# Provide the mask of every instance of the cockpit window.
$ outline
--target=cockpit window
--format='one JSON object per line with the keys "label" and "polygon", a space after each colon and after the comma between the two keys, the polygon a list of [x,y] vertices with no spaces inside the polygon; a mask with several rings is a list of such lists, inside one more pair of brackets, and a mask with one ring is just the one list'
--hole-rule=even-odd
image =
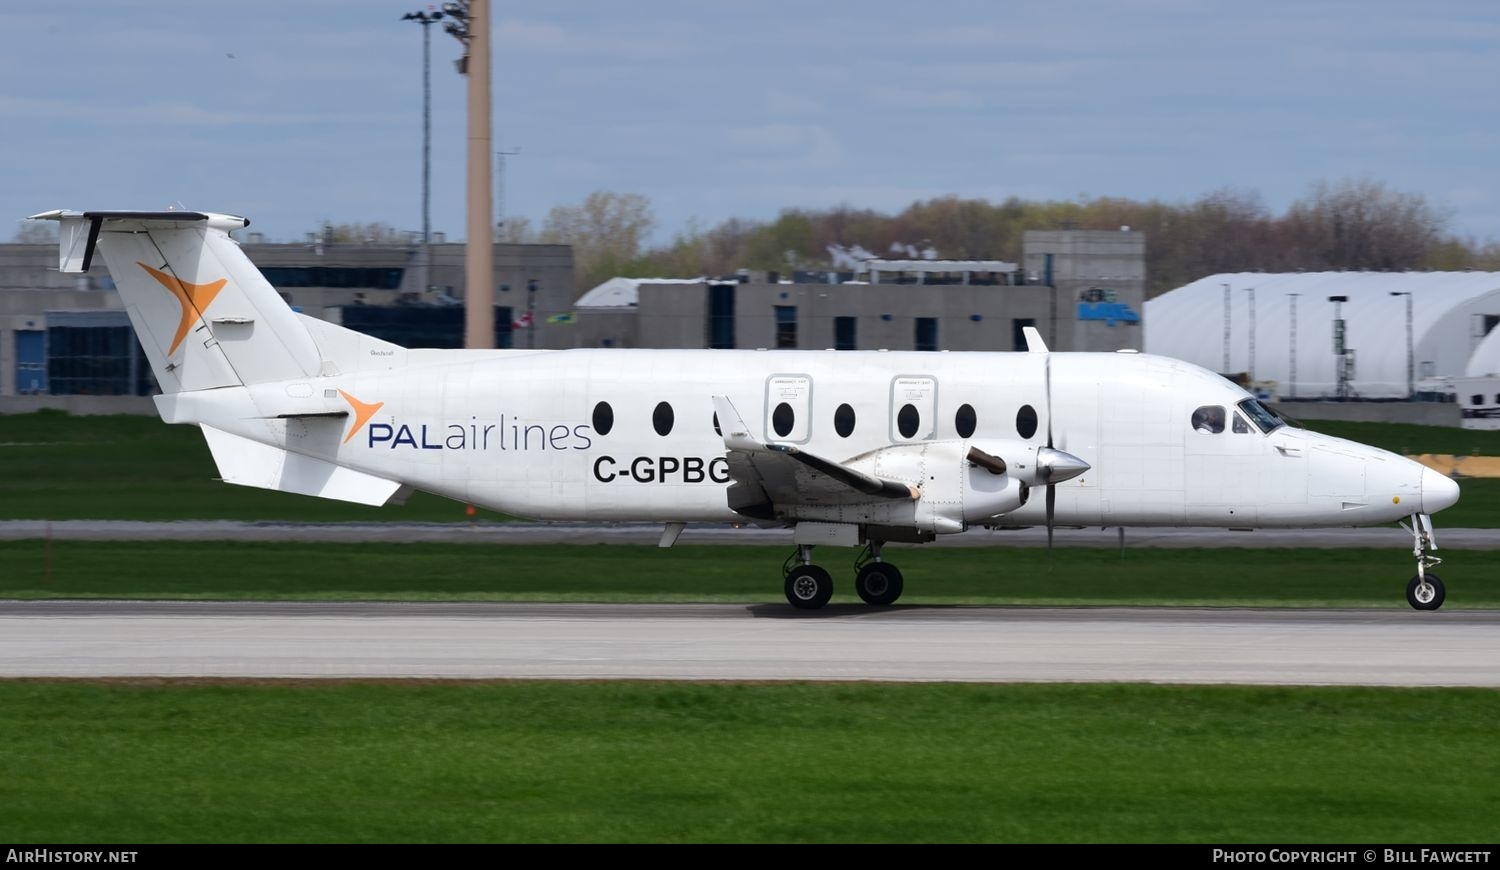
{"label": "cockpit window", "polygon": [[1217,434],[1223,432],[1225,424],[1225,410],[1222,406],[1210,405],[1200,407],[1192,413],[1191,424],[1193,429],[1198,432],[1208,434]]}
{"label": "cockpit window", "polygon": [[1238,406],[1263,433],[1269,433],[1286,424],[1282,419],[1257,399],[1251,398],[1239,402]]}
{"label": "cockpit window", "polygon": [[1232,421],[1232,431],[1236,434],[1246,434],[1252,431],[1249,424],[1240,413],[1234,413]]}

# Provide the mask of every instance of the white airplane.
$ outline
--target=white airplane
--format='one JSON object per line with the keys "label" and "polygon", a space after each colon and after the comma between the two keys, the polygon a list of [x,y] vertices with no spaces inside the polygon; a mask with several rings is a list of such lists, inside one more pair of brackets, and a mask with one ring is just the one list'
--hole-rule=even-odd
{"label": "white airplane", "polygon": [[292,311],[228,234],[249,224],[243,217],[195,212],[50,211],[33,217],[60,222],[60,271],[86,272],[96,251],[102,253],[161,388],[155,401],[164,422],[200,425],[225,482],[373,505],[391,504],[417,489],[518,516],[547,520],[664,522],[661,546],[671,546],[687,523],[749,523],[792,527],[796,550],[783,567],[785,596],[796,608],[821,608],[834,591],[830,573],[811,562],[814,545],[862,546],[854,588],[868,604],[889,605],[903,592],[903,574],[882,556],[886,542],[925,542],[970,528],[1033,526],[1067,526],[1346,527],[1409,520],[1418,572],[1407,585],[1407,600],[1417,609],[1436,610],[1445,599],[1430,515],[1457,502],[1458,486],[1431,469],[1390,452],[1292,427],[1245,391],[1214,373],[1182,361],[1137,353],[1053,353],[1030,328],[1028,353],[981,353],[585,349],[548,351],[407,349]]}

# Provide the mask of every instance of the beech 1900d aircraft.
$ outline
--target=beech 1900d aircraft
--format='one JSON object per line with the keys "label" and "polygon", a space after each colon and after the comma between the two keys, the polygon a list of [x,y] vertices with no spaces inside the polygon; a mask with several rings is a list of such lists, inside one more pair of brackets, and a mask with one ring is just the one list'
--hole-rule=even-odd
{"label": "beech 1900d aircraft", "polygon": [[225,482],[374,505],[399,502],[414,489],[537,520],[660,521],[669,547],[687,522],[792,526],[796,551],[783,568],[785,596],[795,607],[821,608],[833,592],[830,574],[811,560],[815,544],[862,546],[854,589],[868,604],[889,605],[902,594],[903,574],[882,556],[886,542],[925,542],[973,527],[1036,526],[1071,526],[1342,527],[1410,520],[1417,570],[1406,589],[1412,607],[1435,610],[1444,600],[1430,515],[1457,502],[1458,486],[1434,470],[1389,452],[1289,426],[1257,399],[1215,373],[1181,361],[1139,353],[1051,353],[1033,328],[1027,331],[1030,352],[984,353],[585,349],[545,351],[408,349],[291,311],[228,234],[249,224],[243,217],[197,212],[55,211],[33,216],[60,223],[60,271],[83,272],[102,253],[163,393],[154,399],[164,422],[200,425]]}

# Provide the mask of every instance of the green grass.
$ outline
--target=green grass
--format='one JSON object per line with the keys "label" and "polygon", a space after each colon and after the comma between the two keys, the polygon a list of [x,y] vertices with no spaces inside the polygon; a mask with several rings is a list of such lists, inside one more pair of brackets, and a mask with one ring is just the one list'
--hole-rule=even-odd
{"label": "green grass", "polygon": [[[465,505],[440,497],[416,492],[404,506],[377,508],[222,483],[199,427],[163,424],[158,418],[131,415],[74,417],[56,411],[23,415],[0,415],[0,519],[55,519],[156,520],[207,519],[313,522],[466,522]],[[502,515],[480,510],[480,520],[505,519]]]}
{"label": "green grass", "polygon": [[[788,549],[769,547],[679,546],[670,550],[635,545],[327,544],[200,542],[53,542],[50,578],[44,541],[0,542],[0,598],[56,598],[330,599],[783,602],[779,569]],[[1056,550],[993,548],[892,548],[886,554],[907,576],[902,604],[1064,604],[1252,606],[1364,606],[1405,608],[1404,587],[1413,571],[1408,550],[1128,550]],[[1454,551],[1440,571],[1448,587],[1447,608],[1500,608],[1500,551]],[[853,602],[852,551],[832,550],[819,560],[835,577],[836,601]]]}
{"label": "green grass", "polygon": [[[1424,453],[1495,456],[1500,455],[1500,430],[1469,430],[1456,428],[1390,423],[1347,422],[1314,420],[1300,422],[1304,428],[1378,447],[1403,455],[1411,455]],[[1290,412],[1295,414],[1295,406],[1290,406]]]}
{"label": "green grass", "polygon": [[[131,416],[73,417],[58,411],[0,417],[0,519],[51,519],[160,520],[205,519],[308,522],[465,522],[464,505],[418,492],[403,506],[375,508],[221,483],[203,437],[196,426],[170,426],[153,417]],[[1500,455],[1500,432],[1471,431],[1437,427],[1316,421],[1308,425],[1318,430],[1403,453],[1444,453]],[[1438,526],[1500,528],[1500,480],[1464,480],[1459,504],[1439,515]],[[505,516],[481,510],[481,521],[505,520]]]}
{"label": "green grass", "polygon": [[1499,810],[1500,745],[1494,739],[1500,696],[1496,691],[1095,685],[518,683],[390,684],[231,684],[11,681],[0,685],[0,841],[44,843],[276,842],[763,841],[1342,842],[1493,842]]}

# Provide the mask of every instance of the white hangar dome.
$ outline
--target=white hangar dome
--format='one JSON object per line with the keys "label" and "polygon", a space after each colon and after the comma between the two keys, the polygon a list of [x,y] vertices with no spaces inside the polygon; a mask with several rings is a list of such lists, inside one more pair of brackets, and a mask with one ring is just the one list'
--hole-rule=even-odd
{"label": "white hangar dome", "polygon": [[[1211,275],[1145,302],[1144,341],[1146,352],[1179,358],[1222,373],[1248,372],[1255,381],[1275,381],[1281,397],[1311,398],[1337,395],[1333,296],[1348,297],[1339,307],[1346,324],[1345,346],[1355,353],[1352,394],[1365,399],[1405,398],[1408,394],[1407,292],[1411,303],[1413,379],[1472,374],[1477,367],[1500,372],[1500,285],[1500,272],[1362,272],[1264,273],[1248,272]],[[1226,285],[1228,289],[1228,363],[1225,367]]]}

